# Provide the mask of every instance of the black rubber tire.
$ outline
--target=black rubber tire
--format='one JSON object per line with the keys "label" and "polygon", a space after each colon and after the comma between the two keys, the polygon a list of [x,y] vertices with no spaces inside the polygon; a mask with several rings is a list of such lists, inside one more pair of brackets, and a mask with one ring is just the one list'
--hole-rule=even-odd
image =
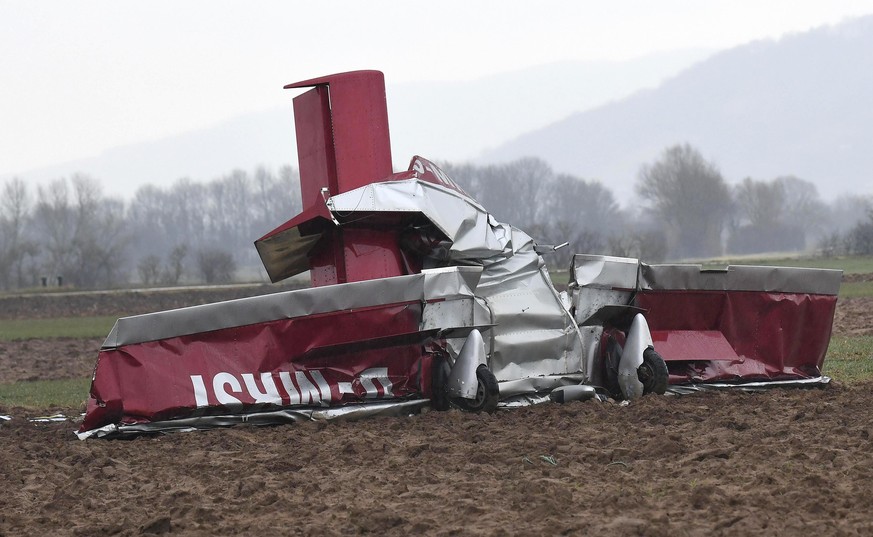
{"label": "black rubber tire", "polygon": [[617,399],[622,399],[623,397],[620,386],[618,382],[618,367],[622,354],[622,347],[613,336],[609,336],[606,347],[606,351],[604,359],[604,386],[612,398]]}
{"label": "black rubber tire", "polygon": [[662,396],[666,391],[669,379],[669,372],[665,361],[652,347],[648,347],[643,354],[643,364],[638,368],[637,373],[638,378],[643,384],[643,394],[655,393]]}
{"label": "black rubber tire", "polygon": [[445,358],[441,356],[435,356],[433,361],[432,378],[432,388],[433,392],[431,406],[438,411],[445,411],[450,409],[450,402],[447,391],[447,382],[450,370],[447,362]]}
{"label": "black rubber tire", "polygon": [[476,373],[477,377],[477,393],[476,398],[472,400],[463,398],[458,398],[453,400],[454,404],[463,410],[471,412],[483,412],[492,413],[496,410],[499,399],[499,386],[495,376],[485,365],[480,365],[477,369]]}

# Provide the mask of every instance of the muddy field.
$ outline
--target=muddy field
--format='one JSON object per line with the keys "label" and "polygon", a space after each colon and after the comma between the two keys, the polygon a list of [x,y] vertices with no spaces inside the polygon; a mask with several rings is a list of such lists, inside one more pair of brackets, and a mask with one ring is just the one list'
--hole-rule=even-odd
{"label": "muddy field", "polygon": [[[40,424],[26,421],[32,410],[0,407],[0,414],[14,416],[0,425],[0,535],[129,535],[169,533],[187,535],[291,534],[574,535],[855,535],[873,535],[873,383],[808,390],[776,390],[764,393],[709,393],[678,397],[646,397],[625,406],[593,402],[548,405],[487,415],[429,412],[415,417],[263,428],[245,427],[120,441],[76,440],[74,421]],[[41,378],[71,378],[89,375],[100,339],[0,343],[0,378],[3,382]],[[871,299],[840,301],[834,332],[846,334],[872,334]],[[75,417],[82,409],[56,409]]]}

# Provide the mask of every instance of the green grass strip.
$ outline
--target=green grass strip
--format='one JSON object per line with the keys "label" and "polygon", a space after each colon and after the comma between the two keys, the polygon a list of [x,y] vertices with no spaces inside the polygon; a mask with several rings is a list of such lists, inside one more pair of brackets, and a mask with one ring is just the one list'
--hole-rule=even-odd
{"label": "green grass strip", "polygon": [[839,292],[839,297],[844,298],[853,298],[873,296],[873,281],[865,281],[863,282],[845,282],[841,284]]}
{"label": "green grass strip", "polygon": [[873,336],[842,336],[838,335],[831,338],[822,373],[844,383],[853,383],[873,378]]}
{"label": "green grass strip", "polygon": [[66,337],[75,338],[90,338],[107,336],[114,325],[117,317],[68,317],[64,318],[0,320],[0,341],[6,341],[30,339],[45,339]]}
{"label": "green grass strip", "polygon": [[90,378],[84,379],[71,379],[21,382],[0,384],[0,406],[7,407],[24,407],[30,409],[48,409],[52,407],[77,408],[83,408],[83,404],[87,399],[90,387]]}

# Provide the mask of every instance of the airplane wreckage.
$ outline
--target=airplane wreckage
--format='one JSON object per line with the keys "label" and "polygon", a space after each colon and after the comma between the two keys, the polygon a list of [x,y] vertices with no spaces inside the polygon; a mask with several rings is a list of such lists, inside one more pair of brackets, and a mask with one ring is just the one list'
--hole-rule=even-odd
{"label": "airplane wreckage", "polygon": [[79,438],[110,437],[251,423],[274,424],[301,420],[411,414],[425,407],[486,411],[553,400],[558,402],[604,396],[629,400],[651,393],[725,387],[758,388],[771,386],[827,384],[821,370],[830,337],[841,271],[757,266],[730,266],[723,270],[704,270],[698,265],[648,265],[635,259],[581,254],[572,258],[568,290],[557,292],[541,256],[550,250],[510,224],[500,223],[432,162],[415,156],[406,172],[393,173],[383,73],[377,71],[353,71],[291,84],[285,88],[311,88],[293,99],[304,212],[254,242],[273,283],[309,270],[310,288],[118,319],[100,350]]}

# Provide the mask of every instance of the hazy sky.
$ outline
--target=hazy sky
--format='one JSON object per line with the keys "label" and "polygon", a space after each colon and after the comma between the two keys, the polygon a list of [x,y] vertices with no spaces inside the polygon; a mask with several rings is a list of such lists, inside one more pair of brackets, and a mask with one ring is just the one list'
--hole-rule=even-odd
{"label": "hazy sky", "polygon": [[291,104],[292,93],[282,89],[283,84],[321,75],[355,69],[382,69],[389,84],[408,81],[465,79],[562,60],[622,60],[668,50],[691,48],[726,48],[756,39],[771,38],[873,12],[873,0],[709,0],[518,1],[430,0],[380,1],[151,1],[147,2],[43,0],[0,1],[0,176],[69,160],[93,156],[110,147],[162,137],[214,124],[242,113]]}

